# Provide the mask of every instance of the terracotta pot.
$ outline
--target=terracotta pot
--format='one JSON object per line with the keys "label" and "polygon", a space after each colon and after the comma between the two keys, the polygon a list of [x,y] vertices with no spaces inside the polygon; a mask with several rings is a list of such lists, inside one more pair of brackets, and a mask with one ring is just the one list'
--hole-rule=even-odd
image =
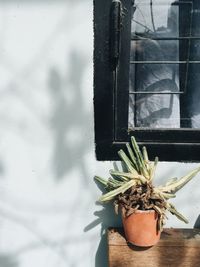
{"label": "terracotta pot", "polygon": [[123,218],[123,224],[126,238],[128,242],[137,246],[146,247],[152,246],[156,244],[159,241],[160,237],[160,231],[157,231],[157,227],[158,217],[157,213],[153,210],[141,211],[143,210],[137,210],[136,212],[129,216],[125,218]]}

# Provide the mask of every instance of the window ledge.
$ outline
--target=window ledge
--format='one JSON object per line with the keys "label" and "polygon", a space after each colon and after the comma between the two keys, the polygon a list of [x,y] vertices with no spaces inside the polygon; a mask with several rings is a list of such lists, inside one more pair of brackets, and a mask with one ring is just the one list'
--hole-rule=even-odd
{"label": "window ledge", "polygon": [[162,233],[160,241],[155,246],[148,248],[141,248],[130,245],[128,245],[125,239],[123,229],[121,228],[110,228],[108,231],[108,251],[109,267],[165,267],[169,266],[171,267],[175,267],[179,266],[184,267],[200,267],[200,229],[165,229]]}

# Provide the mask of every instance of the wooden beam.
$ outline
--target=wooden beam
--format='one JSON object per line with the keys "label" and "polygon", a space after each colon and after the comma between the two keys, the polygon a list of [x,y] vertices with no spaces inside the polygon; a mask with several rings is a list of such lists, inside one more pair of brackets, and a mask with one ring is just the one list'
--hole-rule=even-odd
{"label": "wooden beam", "polygon": [[160,240],[157,245],[149,248],[141,248],[131,245],[127,244],[124,235],[122,228],[108,229],[108,251],[109,267],[200,267],[200,229],[164,229]]}

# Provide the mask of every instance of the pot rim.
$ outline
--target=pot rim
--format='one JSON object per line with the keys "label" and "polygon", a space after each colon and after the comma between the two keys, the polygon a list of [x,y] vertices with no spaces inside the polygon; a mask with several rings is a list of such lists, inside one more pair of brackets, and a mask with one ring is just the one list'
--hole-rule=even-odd
{"label": "pot rim", "polygon": [[132,214],[137,213],[148,213],[146,214],[151,213],[155,213],[156,211],[152,209],[150,210],[137,210]]}

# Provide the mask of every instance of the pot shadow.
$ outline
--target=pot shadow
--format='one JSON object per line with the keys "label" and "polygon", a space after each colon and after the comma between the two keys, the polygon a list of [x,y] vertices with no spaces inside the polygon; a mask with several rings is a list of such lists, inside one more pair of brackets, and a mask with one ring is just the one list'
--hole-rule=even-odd
{"label": "pot shadow", "polygon": [[102,236],[101,234],[101,239],[98,247],[97,250],[95,258],[95,267],[100,267],[104,266],[105,267],[109,267],[108,263],[108,259],[107,242],[107,236],[105,232]]}
{"label": "pot shadow", "polygon": [[16,258],[11,255],[7,254],[0,254],[0,266],[3,267],[15,267],[19,266],[19,265]]}
{"label": "pot shadow", "polygon": [[88,173],[84,158],[89,149],[91,144],[90,141],[92,137],[91,131],[87,132],[87,138],[85,138],[85,131],[86,127],[89,127],[90,113],[84,106],[84,93],[82,89],[82,83],[85,73],[85,69],[88,65],[88,59],[78,51],[72,48],[68,61],[71,69],[63,75],[53,65],[49,70],[48,81],[49,95],[51,103],[51,112],[49,116],[48,123],[49,126],[52,131],[53,141],[52,164],[52,170],[57,181],[61,181],[65,176],[69,172],[75,168],[83,175],[83,186],[86,188],[89,182],[87,178],[88,177]]}
{"label": "pot shadow", "polygon": [[200,216],[199,214],[195,222],[194,227],[195,228],[200,229]]}
{"label": "pot shadow", "polygon": [[[107,235],[107,231],[104,231],[101,236],[101,239],[96,253],[95,262],[95,267],[100,267],[104,266],[105,267],[109,267],[108,262],[108,244]],[[144,251],[149,249],[151,247],[148,247],[144,248],[135,246],[131,244],[127,243],[128,247],[135,251]],[[121,227],[120,229],[117,229],[118,233],[124,237],[124,232]],[[112,227],[113,229],[113,226]]]}
{"label": "pot shadow", "polygon": [[84,232],[88,232],[89,231],[98,225],[101,224],[101,237],[100,242],[98,246],[95,258],[95,267],[100,267],[105,266],[103,267],[108,267],[108,258],[107,239],[107,229],[112,227],[121,227],[122,224],[120,215],[116,215],[114,212],[113,205],[110,203],[106,205],[106,208],[103,204],[103,209],[99,211],[95,211],[94,214],[97,218],[92,222],[89,224],[84,228]]}
{"label": "pot shadow", "polygon": [[[200,265],[200,255],[198,251],[196,249],[196,252],[193,259],[194,259],[192,263],[192,266],[197,267],[199,267]],[[194,227],[194,228],[199,229],[200,229],[200,214],[199,214],[195,222]]]}
{"label": "pot shadow", "polygon": [[[144,247],[135,246],[134,244],[128,242],[127,244],[129,247],[131,249],[138,252],[146,251],[150,249],[151,247],[152,249],[152,246]],[[125,239],[124,235],[123,236]]]}

